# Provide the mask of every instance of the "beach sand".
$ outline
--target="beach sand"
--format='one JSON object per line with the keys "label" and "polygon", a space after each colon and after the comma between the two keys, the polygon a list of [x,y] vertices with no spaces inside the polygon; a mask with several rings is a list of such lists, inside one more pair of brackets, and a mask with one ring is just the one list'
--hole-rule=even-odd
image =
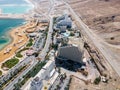
{"label": "beach sand", "polygon": [[30,28],[25,31],[28,33],[32,33],[38,30],[42,27],[45,26],[43,27],[48,26],[48,23],[38,23],[40,24],[35,23],[38,24],[34,27]]}
{"label": "beach sand", "polygon": [[0,51],[0,63],[3,62],[8,59],[14,56],[16,51],[26,44],[27,43],[29,39],[26,34],[25,31],[30,28],[35,26],[36,24],[32,22],[32,25],[31,22],[28,22],[28,23],[22,26],[16,28],[12,30],[10,31],[12,32],[9,32],[11,37],[13,38],[12,42]]}

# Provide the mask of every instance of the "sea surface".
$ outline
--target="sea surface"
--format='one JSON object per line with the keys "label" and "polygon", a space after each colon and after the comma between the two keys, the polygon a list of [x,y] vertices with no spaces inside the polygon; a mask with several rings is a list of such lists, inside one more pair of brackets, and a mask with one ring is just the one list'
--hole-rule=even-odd
{"label": "sea surface", "polygon": [[[0,10],[2,10],[2,13],[7,14],[22,14],[27,13],[27,11],[33,8],[33,5],[29,2],[25,0],[0,0]],[[17,27],[25,23],[26,21],[22,19],[7,19],[9,18],[5,19],[1,19],[0,17],[0,50],[7,45],[12,41],[12,39],[9,34],[9,33],[12,29]]]}
{"label": "sea surface", "polygon": [[12,39],[8,33],[14,28],[18,26],[23,25],[25,22],[25,20],[21,19],[0,19],[0,49],[1,49],[7,45],[12,41]]}
{"label": "sea surface", "polygon": [[9,14],[23,14],[27,12],[34,7],[33,6],[33,5],[25,0],[0,0],[0,8],[2,12],[2,13]]}
{"label": "sea surface", "polygon": [[25,4],[29,4],[24,0],[0,0],[0,5],[3,5],[10,4],[8,5],[12,4],[16,4],[20,5]]}

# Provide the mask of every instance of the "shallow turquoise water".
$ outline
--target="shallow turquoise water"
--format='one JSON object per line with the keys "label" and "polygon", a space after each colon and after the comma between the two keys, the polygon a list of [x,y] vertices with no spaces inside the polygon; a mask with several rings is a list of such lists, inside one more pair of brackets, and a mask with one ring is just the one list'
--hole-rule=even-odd
{"label": "shallow turquoise water", "polygon": [[0,5],[13,4],[20,4],[18,5],[25,4],[29,4],[24,0],[0,0]]}
{"label": "shallow turquoise water", "polygon": [[22,19],[0,19],[0,49],[1,49],[5,46],[11,42],[11,38],[8,33],[11,29],[21,25],[26,21]]}
{"label": "shallow turquoise water", "polygon": [[[22,14],[27,12],[29,10],[33,8],[32,4],[29,3],[24,0],[0,0],[0,8],[2,11],[2,13],[18,14]],[[19,26],[25,22],[25,20],[21,19],[0,19],[0,49],[1,49],[5,46],[10,43],[12,39],[9,35],[8,33],[11,29],[16,27]]]}
{"label": "shallow turquoise water", "polygon": [[29,3],[24,0],[0,0],[0,8],[2,11],[2,13],[6,13],[17,14],[21,14],[25,13],[29,10],[33,8],[33,5]]}
{"label": "shallow turquoise water", "polygon": [[8,14],[6,13],[17,14],[22,14],[28,12],[29,9],[30,11],[31,7],[32,6],[0,6],[1,10],[2,8],[2,13]]}

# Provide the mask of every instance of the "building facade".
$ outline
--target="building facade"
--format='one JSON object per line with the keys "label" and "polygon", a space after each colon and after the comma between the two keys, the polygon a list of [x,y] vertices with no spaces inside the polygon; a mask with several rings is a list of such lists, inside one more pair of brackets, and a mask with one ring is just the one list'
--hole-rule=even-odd
{"label": "building facade", "polygon": [[83,51],[81,50],[76,46],[69,45],[71,46],[67,46],[61,47],[59,48],[58,51],[57,57],[62,60],[62,59],[67,60],[71,60],[77,62],[82,63],[83,55]]}

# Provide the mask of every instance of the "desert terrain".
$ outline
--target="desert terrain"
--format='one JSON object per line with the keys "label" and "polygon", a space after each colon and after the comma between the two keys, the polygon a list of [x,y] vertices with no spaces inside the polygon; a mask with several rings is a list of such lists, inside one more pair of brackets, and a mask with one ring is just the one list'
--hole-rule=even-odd
{"label": "desert terrain", "polygon": [[[119,68],[120,64],[119,61],[120,63],[120,0],[73,0],[66,0],[66,1],[73,9],[79,17],[91,30],[98,37],[106,44],[101,43],[102,46],[103,44],[102,48],[104,47],[103,51],[107,52],[106,55],[108,56],[110,61],[112,60],[114,62],[110,64],[112,64],[116,63],[117,64],[111,66],[118,66],[115,68]],[[108,52],[109,55],[107,55]]]}
{"label": "desert terrain", "polygon": [[110,80],[108,85],[108,83],[104,83],[102,82],[98,85],[96,85],[92,83],[86,84],[88,83],[86,83],[82,80],[73,76],[72,77],[69,90],[119,90],[120,86],[118,82],[117,84],[116,81],[111,79]]}
{"label": "desert terrain", "polygon": [[94,32],[104,40],[110,44],[115,45],[120,45],[120,0],[73,0],[75,1],[71,0],[68,0],[69,3],[72,7],[83,20]]}

